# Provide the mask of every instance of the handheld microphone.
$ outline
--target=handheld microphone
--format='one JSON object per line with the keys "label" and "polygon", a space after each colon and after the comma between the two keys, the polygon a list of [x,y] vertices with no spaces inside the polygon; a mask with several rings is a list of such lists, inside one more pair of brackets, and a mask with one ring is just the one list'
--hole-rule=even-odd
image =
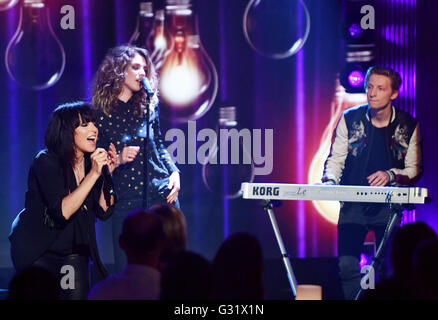
{"label": "handheld microphone", "polygon": [[108,165],[104,165],[102,169],[102,173],[105,185],[105,189],[109,192],[110,195],[114,195],[114,186],[112,178],[108,168]]}
{"label": "handheld microphone", "polygon": [[141,82],[143,87],[147,93],[148,97],[151,98],[154,94],[154,92],[152,88],[148,78],[147,77],[143,77],[140,82]]}

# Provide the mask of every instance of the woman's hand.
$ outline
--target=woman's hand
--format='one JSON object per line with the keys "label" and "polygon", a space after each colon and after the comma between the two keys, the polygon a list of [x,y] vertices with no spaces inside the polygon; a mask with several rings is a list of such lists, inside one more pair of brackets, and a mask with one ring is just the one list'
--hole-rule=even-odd
{"label": "woman's hand", "polygon": [[101,148],[97,148],[90,156],[91,162],[91,169],[85,177],[77,188],[72,192],[62,199],[62,214],[67,220],[77,211],[84,201],[101,175],[103,166],[109,164],[108,154],[105,149]]}
{"label": "woman's hand", "polygon": [[168,188],[172,190],[171,191],[169,195],[167,197],[167,202],[171,204],[175,202],[177,202],[176,201],[178,197],[178,193],[180,189],[180,177],[178,172],[174,171],[169,177],[169,183]]}
{"label": "woman's hand", "polygon": [[108,168],[111,175],[112,175],[115,169],[118,165],[117,160],[117,152],[115,147],[113,143],[111,143],[108,150],[107,155],[108,153]]}
{"label": "woman's hand", "polygon": [[139,152],[140,148],[139,146],[125,146],[122,151],[118,156],[118,165],[122,165],[127,163],[130,162],[134,161],[134,160]]}
{"label": "woman's hand", "polygon": [[92,164],[92,166],[90,172],[91,173],[97,178],[102,174],[102,169],[104,165],[108,165],[109,162],[108,155],[105,149],[101,148],[97,148],[91,155],[90,157]]}

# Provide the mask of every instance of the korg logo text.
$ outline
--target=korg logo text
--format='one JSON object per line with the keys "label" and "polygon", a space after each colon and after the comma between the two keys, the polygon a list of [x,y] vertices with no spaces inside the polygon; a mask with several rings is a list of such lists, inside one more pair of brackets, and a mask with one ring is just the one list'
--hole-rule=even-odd
{"label": "korg logo text", "polygon": [[253,187],[253,195],[268,196],[278,196],[279,194],[279,187]]}

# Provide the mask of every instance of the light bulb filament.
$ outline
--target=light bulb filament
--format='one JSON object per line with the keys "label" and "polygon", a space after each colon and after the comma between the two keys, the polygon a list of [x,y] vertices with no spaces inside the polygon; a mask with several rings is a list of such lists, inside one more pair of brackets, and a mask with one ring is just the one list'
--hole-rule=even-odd
{"label": "light bulb filament", "polygon": [[154,40],[154,46],[156,50],[165,50],[167,47],[167,43],[164,33],[163,27],[159,26],[158,28],[157,26],[157,31]]}
{"label": "light bulb filament", "polygon": [[208,111],[216,97],[218,86],[218,77],[214,64],[200,43],[196,17],[191,8],[191,0],[166,0],[166,17],[164,27],[167,43],[167,47],[162,64],[158,63],[160,75],[161,110],[164,118],[182,122],[188,120],[198,119]]}
{"label": "light bulb filament", "polygon": [[173,104],[178,105],[182,105],[184,106],[194,101],[199,94],[203,86],[202,83],[202,76],[199,71],[196,62],[184,53],[176,53],[176,55],[168,58],[173,60],[171,64],[166,65],[166,68],[163,68],[161,80],[161,91],[164,97]]}

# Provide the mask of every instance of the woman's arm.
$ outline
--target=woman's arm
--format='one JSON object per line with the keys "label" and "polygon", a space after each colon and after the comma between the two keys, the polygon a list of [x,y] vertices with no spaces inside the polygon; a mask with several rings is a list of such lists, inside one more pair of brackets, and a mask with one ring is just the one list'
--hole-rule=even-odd
{"label": "woman's arm", "polygon": [[159,115],[159,108],[157,104],[155,107],[155,116],[153,120],[152,119],[153,136],[160,158],[170,173],[177,172],[179,173],[180,171],[172,159],[163,142],[160,124]]}
{"label": "woman's arm", "polygon": [[62,199],[62,213],[63,217],[67,220],[79,209],[87,197],[100,175],[99,175],[91,170],[85,177],[79,186],[72,192]]}
{"label": "woman's arm", "polygon": [[103,166],[108,163],[108,159],[107,152],[101,148],[97,148],[90,156],[92,163],[92,167],[88,174],[86,175],[84,179],[76,189],[62,200],[62,214],[67,221],[80,207],[85,200],[98,179],[101,175]]}
{"label": "woman's arm", "polygon": [[[104,178],[103,180],[102,187],[100,192],[99,203],[100,207],[102,208],[105,213],[109,207],[114,205],[115,201],[115,199],[114,195],[110,195],[108,191],[108,186],[106,186],[106,182]],[[115,147],[113,143],[111,143],[107,153],[108,157],[108,170],[112,177],[112,174],[118,165],[117,154],[116,148]]]}
{"label": "woman's arm", "polygon": [[155,107],[155,117],[152,124],[154,135],[155,144],[157,148],[160,158],[164,164],[167,168],[170,174],[169,179],[169,183],[168,187],[171,191],[168,195],[166,199],[167,202],[172,204],[177,200],[180,189],[180,171],[175,164],[172,159],[169,153],[164,145],[161,132],[159,116],[159,108],[157,104]]}

